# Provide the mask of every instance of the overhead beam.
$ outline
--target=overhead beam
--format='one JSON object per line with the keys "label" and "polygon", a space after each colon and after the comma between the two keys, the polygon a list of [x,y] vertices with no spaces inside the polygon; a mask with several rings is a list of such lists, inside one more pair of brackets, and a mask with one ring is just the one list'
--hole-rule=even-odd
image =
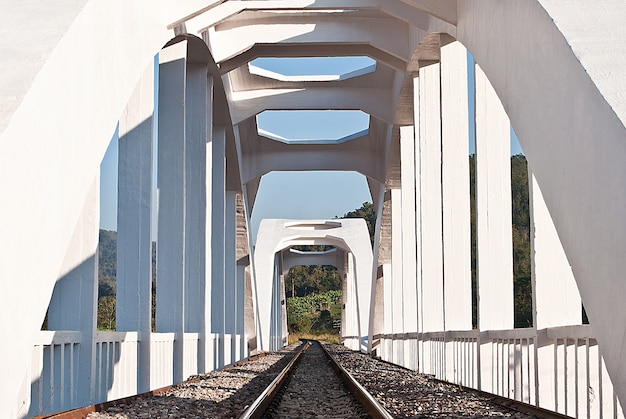
{"label": "overhead beam", "polygon": [[246,11],[262,11],[266,12],[277,11],[315,11],[346,10],[379,12],[383,15],[389,16],[416,27],[427,30],[428,24],[428,16],[425,12],[406,3],[383,0],[345,0],[341,1],[327,0],[292,0],[288,2],[282,1],[262,1],[228,2],[220,4],[216,7],[212,5],[204,8],[167,26],[171,29],[184,22],[189,33],[200,33],[241,14]]}
{"label": "overhead beam", "polygon": [[220,70],[221,74],[225,74],[238,68],[259,57],[316,57],[339,56],[367,56],[396,70],[401,71],[405,71],[409,59],[399,58],[384,51],[371,44],[363,43],[343,43],[327,42],[329,43],[305,44],[267,44],[257,43],[250,46],[250,48],[231,58],[225,60],[220,63]]}
{"label": "overhead beam", "polygon": [[318,16],[317,21],[310,21],[307,17],[293,16],[286,24],[283,19],[271,18],[260,21],[252,21],[245,25],[222,25],[210,29],[204,38],[208,41],[216,62],[221,63],[249,50],[256,44],[290,44],[297,45],[324,44],[326,48],[326,55],[333,52],[328,50],[332,44],[341,45],[362,44],[371,45],[398,59],[407,61],[412,54],[415,46],[410,26],[392,18],[373,18],[357,17],[339,19],[333,16]]}

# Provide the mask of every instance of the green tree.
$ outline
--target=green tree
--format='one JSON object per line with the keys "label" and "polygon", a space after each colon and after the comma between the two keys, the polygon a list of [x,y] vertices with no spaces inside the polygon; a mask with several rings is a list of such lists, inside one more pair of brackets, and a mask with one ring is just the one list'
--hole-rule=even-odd
{"label": "green tree", "polygon": [[[511,157],[511,181],[512,221],[514,302],[514,311],[515,327],[532,327],[532,299],[530,249],[530,220],[527,161],[524,155],[519,154]],[[472,291],[473,323],[475,328],[477,325],[476,242],[476,184],[475,155],[469,155],[470,177],[471,244]]]}
{"label": "green tree", "polygon": [[340,218],[361,218],[365,219],[368,229],[370,236],[370,240],[373,247],[374,242],[376,222],[376,214],[373,203],[368,202],[364,202],[361,207],[347,213]]}

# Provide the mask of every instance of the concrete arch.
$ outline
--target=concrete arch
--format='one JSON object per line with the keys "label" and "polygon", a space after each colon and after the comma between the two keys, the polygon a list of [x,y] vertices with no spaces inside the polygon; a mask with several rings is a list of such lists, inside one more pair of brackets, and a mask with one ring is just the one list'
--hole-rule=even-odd
{"label": "concrete arch", "polygon": [[[626,31],[623,26],[611,24],[617,16],[624,16],[626,9],[622,3],[610,1],[592,4],[582,1],[565,4],[553,1],[532,1],[508,2],[494,0],[458,2],[457,38],[470,50],[491,81],[509,116],[543,192],[546,203],[566,252],[613,383],[621,399],[626,398],[626,377],[623,360],[626,356],[626,310],[621,302],[626,292],[622,279],[626,266],[626,259],[618,255],[626,255],[626,224],[624,220],[626,167],[623,163],[626,159],[626,104],[621,94],[626,66]],[[612,52],[609,56],[596,45],[611,46]],[[582,41],[590,38],[597,40],[593,45]],[[528,30],[528,22],[532,22],[532,30]],[[605,72],[609,66],[616,71]]]}
{"label": "concrete arch", "polygon": [[367,227],[363,219],[345,219],[328,221],[312,220],[308,221],[280,220],[265,219],[261,223],[253,256],[255,282],[253,286],[253,292],[255,296],[257,319],[257,339],[262,349],[272,349],[270,331],[272,322],[271,305],[267,303],[273,299],[272,295],[279,291],[281,285],[276,283],[277,279],[274,272],[276,268],[276,254],[295,245],[313,245],[328,244],[344,250],[345,254],[351,254],[353,261],[348,263],[353,267],[354,273],[353,279],[348,285],[350,290],[346,304],[349,310],[358,317],[351,322],[355,325],[346,332],[355,334],[359,339],[354,339],[349,343],[353,349],[360,349],[369,333],[369,309],[372,292],[372,254]]}

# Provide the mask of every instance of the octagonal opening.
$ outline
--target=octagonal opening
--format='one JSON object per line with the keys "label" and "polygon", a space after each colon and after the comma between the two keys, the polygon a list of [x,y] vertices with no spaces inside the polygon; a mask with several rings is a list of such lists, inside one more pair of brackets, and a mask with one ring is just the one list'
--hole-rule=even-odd
{"label": "octagonal opening", "polygon": [[257,127],[259,135],[270,139],[288,144],[338,144],[367,135],[370,121],[369,115],[361,111],[351,110],[281,110],[279,111],[265,111],[257,115]]}
{"label": "octagonal opening", "polygon": [[366,56],[342,56],[338,57],[264,57],[258,58],[248,63],[249,73],[281,81],[302,82],[310,81],[323,82],[345,80],[371,73],[376,72],[376,61]]}

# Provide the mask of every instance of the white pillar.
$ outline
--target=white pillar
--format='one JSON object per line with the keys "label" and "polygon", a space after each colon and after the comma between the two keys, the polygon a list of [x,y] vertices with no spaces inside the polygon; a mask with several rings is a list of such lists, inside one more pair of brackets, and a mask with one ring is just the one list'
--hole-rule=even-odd
{"label": "white pillar", "polygon": [[71,394],[54,394],[54,405],[50,407],[50,411],[54,411],[88,405],[94,402],[95,353],[94,336],[96,330],[97,312],[97,268],[99,229],[99,175],[93,183],[83,207],[82,213],[76,225],[56,284],[53,292],[48,311],[48,330],[73,330],[80,331],[82,337],[77,356],[78,364],[65,366],[66,372],[76,368],[78,381],[62,390],[77,390],[73,403],[58,404],[62,399],[71,400]]}
{"label": "white pillar", "polygon": [[469,143],[468,118],[467,51],[459,42],[453,42],[441,47],[442,171],[444,292],[445,304],[445,330],[472,330],[472,300],[470,234],[470,207],[468,147]]}
{"label": "white pillar", "polygon": [[215,368],[224,367],[225,303],[225,220],[226,202],[225,179],[226,162],[225,151],[225,131],[222,126],[213,131],[211,148],[212,164],[211,170],[212,174],[211,220],[211,330],[216,336],[217,341],[215,357]]}
{"label": "white pillar", "polygon": [[[529,167],[529,193],[531,224],[531,255],[533,294],[533,323],[537,330],[553,327],[572,325],[578,325],[582,323],[582,311],[581,300],[574,276],[540,189],[534,176]],[[537,350],[539,385],[538,393],[540,406],[548,408],[555,408],[555,400],[554,346],[539,343]],[[563,385],[563,381],[559,378],[559,385]]]}
{"label": "white pillar", "polygon": [[[403,333],[415,334],[418,330],[417,325],[417,275],[416,216],[416,190],[415,167],[415,134],[413,126],[402,126],[400,131],[401,172],[402,214],[402,226],[401,230],[402,238],[402,290],[403,294],[402,303]],[[405,339],[403,351],[404,355],[404,366],[411,369],[416,369],[417,351],[415,338]]]}
{"label": "white pillar", "polygon": [[344,268],[340,271],[345,272],[344,277],[346,294],[344,297],[345,309],[343,310],[346,317],[345,322],[345,331],[344,336],[350,337],[343,344],[353,350],[360,350],[360,338],[365,332],[362,328],[361,316],[365,314],[361,309],[359,302],[360,301],[357,270],[354,254],[348,251],[343,252]]}
{"label": "white pillar", "polygon": [[422,332],[444,331],[444,313],[443,306],[444,300],[443,277],[442,230],[441,153],[440,73],[439,62],[423,67],[419,69],[420,103],[420,172],[421,218],[420,222],[421,230],[421,267],[422,289],[421,312],[422,318]]}
{"label": "white pillar", "polygon": [[385,263],[382,265],[383,277],[383,283],[384,289],[383,293],[384,297],[384,333],[385,337],[382,341],[381,357],[383,360],[391,362],[393,360],[392,341],[391,335],[393,330],[393,296],[392,267],[391,263]]}
{"label": "white pillar", "polygon": [[[211,109],[207,104],[207,67],[203,64],[188,64],[186,77],[185,128],[185,238],[184,315],[184,331],[201,335],[204,331],[205,295],[206,220],[206,185],[207,111]],[[205,347],[199,341],[196,348],[197,354],[196,359],[187,359],[184,363],[189,367],[185,372],[185,380],[188,376],[205,370]]]}
{"label": "white pillar", "polygon": [[230,345],[226,344],[230,349],[229,353],[225,355],[225,363],[229,364],[233,362],[234,352],[234,336],[236,332],[236,192],[232,191],[226,191],[225,196],[224,241],[224,276],[225,280],[224,297],[224,322],[225,340],[231,341]]}
{"label": "white pillar", "polygon": [[[477,248],[478,320],[478,327],[480,331],[509,329],[513,328],[512,216],[511,211],[510,166],[510,125],[509,120],[495,91],[478,65],[475,65],[476,182]],[[480,371],[479,388],[484,391],[496,392],[493,379],[496,367],[493,363],[492,351],[496,350],[490,341],[484,340],[480,346]]]}
{"label": "white pillar", "polygon": [[413,174],[415,181],[415,207],[414,211],[416,266],[415,291],[416,295],[417,327],[418,337],[417,335],[415,368],[417,371],[424,372],[423,352],[424,346],[419,333],[423,332],[423,319],[421,311],[422,301],[422,244],[421,199],[421,147],[422,125],[420,84],[419,72],[413,73],[413,111],[414,133],[415,138],[414,145],[414,165]]}
{"label": "white pillar", "polygon": [[214,132],[213,127],[213,78],[207,78],[206,103],[206,133],[205,158],[205,190],[204,194],[205,198],[205,233],[204,240],[205,244],[204,248],[205,252],[204,263],[204,289],[202,293],[204,306],[202,315],[203,319],[202,330],[200,339],[202,348],[199,353],[205,357],[201,363],[205,373],[216,368],[215,362],[214,341],[212,331],[212,262],[213,238],[212,234],[213,228],[213,170],[213,136]]}
{"label": "white pillar", "polygon": [[391,190],[391,237],[392,241],[391,254],[391,264],[392,268],[391,273],[391,313],[392,317],[391,328],[391,332],[393,335],[391,361],[396,364],[403,365],[403,340],[402,335],[404,334],[403,311],[403,237],[402,232],[403,228],[402,221],[402,191],[399,187]]}
{"label": "white pillar", "polygon": [[[581,299],[572,270],[536,180],[529,167],[529,190],[531,222],[531,242],[532,248],[531,255],[534,305],[534,324],[537,329],[570,325],[577,325],[582,324],[582,316]],[[553,297],[558,294],[558,298]]]}
{"label": "white pillar", "polygon": [[150,390],[150,335],[152,324],[152,242],[151,230],[152,214],[153,136],[154,86],[154,63],[151,61],[135,89],[119,122],[118,182],[116,303],[116,330],[121,331],[139,331],[139,341],[136,392],[145,392]]}
{"label": "white pillar", "polygon": [[477,270],[479,305],[479,330],[513,329],[512,220],[510,178],[510,123],[499,99],[490,83],[478,65],[475,66],[476,117],[476,185],[477,225]]}
{"label": "white pillar", "polygon": [[183,381],[184,284],[185,203],[185,92],[187,42],[183,41],[162,50],[159,56],[160,67],[159,74],[158,175],[158,234],[156,330],[160,332],[175,332],[173,378],[175,383]]}

